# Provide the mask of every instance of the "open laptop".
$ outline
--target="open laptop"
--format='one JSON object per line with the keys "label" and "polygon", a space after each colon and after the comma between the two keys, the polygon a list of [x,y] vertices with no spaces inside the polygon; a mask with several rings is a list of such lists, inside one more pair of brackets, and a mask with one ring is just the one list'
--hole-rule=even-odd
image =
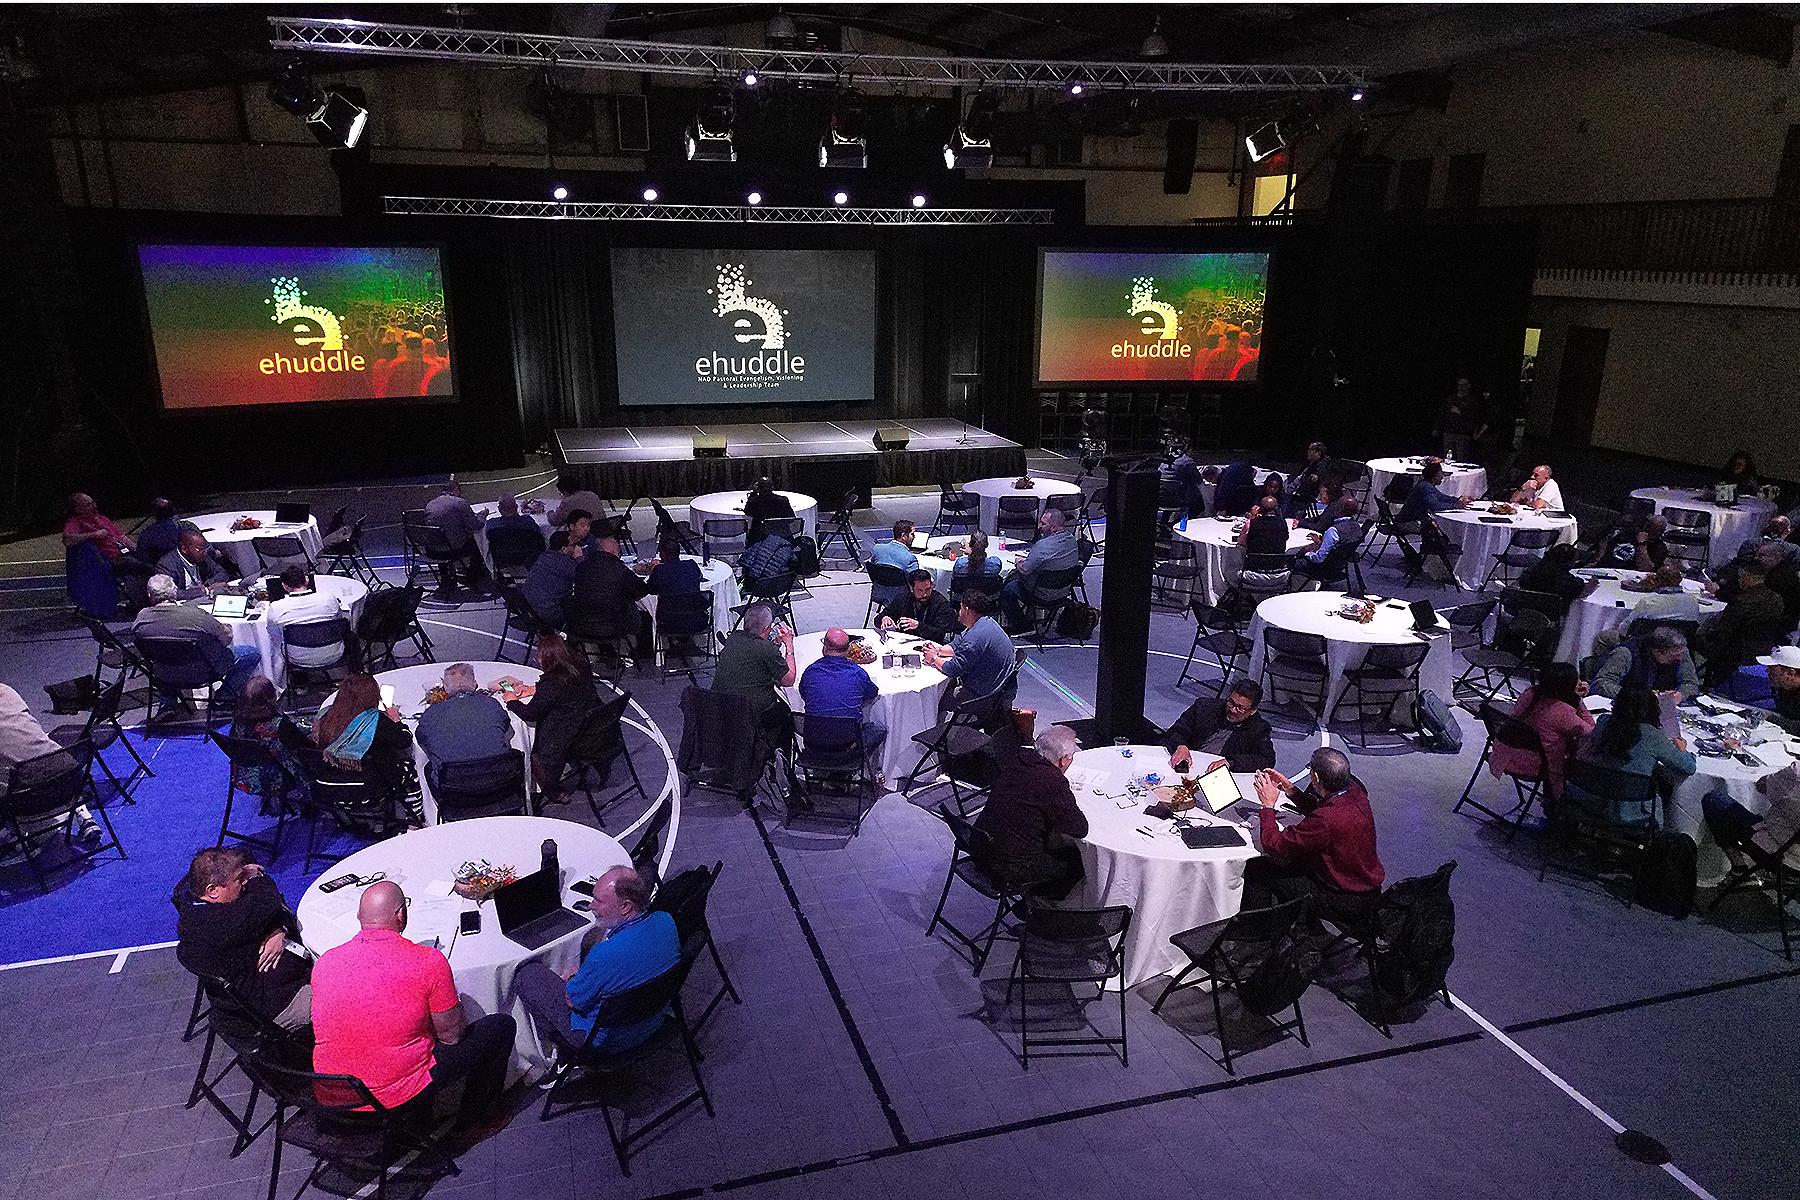
{"label": "open laptop", "polygon": [[1439,617],[1430,601],[1426,600],[1411,601],[1410,608],[1413,618],[1413,631],[1427,638],[1439,636],[1448,632],[1439,625]]}
{"label": "open laptop", "polygon": [[220,593],[213,596],[211,610],[213,617],[242,619],[248,615],[249,597],[241,594]]}
{"label": "open laptop", "polygon": [[274,520],[275,524],[305,524],[310,518],[310,505],[305,503],[276,504]]}
{"label": "open laptop", "polygon": [[496,912],[503,935],[531,950],[538,950],[555,939],[590,925],[589,919],[562,906],[560,902],[559,872],[554,869],[540,869],[498,889],[492,894]]}

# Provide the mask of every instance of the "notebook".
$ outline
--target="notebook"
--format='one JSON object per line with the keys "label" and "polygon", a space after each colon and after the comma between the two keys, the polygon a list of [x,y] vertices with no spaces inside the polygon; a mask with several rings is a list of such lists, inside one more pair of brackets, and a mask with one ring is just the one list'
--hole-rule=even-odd
{"label": "notebook", "polygon": [[530,950],[537,950],[556,939],[591,924],[589,919],[562,906],[560,902],[559,870],[541,869],[493,892],[495,913],[505,936]]}

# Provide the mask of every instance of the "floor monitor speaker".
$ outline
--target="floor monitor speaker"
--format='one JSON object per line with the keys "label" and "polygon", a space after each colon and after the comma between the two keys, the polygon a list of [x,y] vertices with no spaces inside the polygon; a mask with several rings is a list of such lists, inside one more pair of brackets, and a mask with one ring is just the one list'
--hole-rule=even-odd
{"label": "floor monitor speaker", "polygon": [[894,427],[878,427],[873,438],[873,444],[877,450],[905,450],[909,442],[910,432],[904,428]]}
{"label": "floor monitor speaker", "polygon": [[727,443],[724,435],[696,434],[693,438],[693,457],[698,458],[722,458],[726,456]]}

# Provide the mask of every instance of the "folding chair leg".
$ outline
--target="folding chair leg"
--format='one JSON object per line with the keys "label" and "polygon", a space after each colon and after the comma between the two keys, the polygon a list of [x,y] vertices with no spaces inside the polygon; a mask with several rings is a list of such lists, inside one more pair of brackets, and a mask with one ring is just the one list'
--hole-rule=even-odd
{"label": "folding chair leg", "polygon": [[193,1040],[206,1012],[206,1000],[203,985],[196,979],[195,993],[188,1021],[181,1040],[185,1043]]}

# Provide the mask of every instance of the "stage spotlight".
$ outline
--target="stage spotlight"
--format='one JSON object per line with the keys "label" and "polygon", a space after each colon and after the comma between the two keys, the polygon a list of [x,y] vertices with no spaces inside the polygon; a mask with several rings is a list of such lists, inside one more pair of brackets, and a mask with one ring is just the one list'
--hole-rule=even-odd
{"label": "stage spotlight", "polygon": [[746,70],[742,76],[742,81],[745,87],[757,87],[760,78],[754,70]]}
{"label": "stage spotlight", "polygon": [[1363,87],[1359,86],[1352,89],[1349,99],[1353,102],[1361,102],[1365,97],[1366,93]]}
{"label": "stage spotlight", "polygon": [[1084,93],[1085,87],[1083,83],[1079,81],[1073,81],[1068,86],[1068,91],[1073,96],[1079,96]]}
{"label": "stage spotlight", "polygon": [[279,107],[303,119],[317,140],[326,147],[351,149],[357,145],[366,126],[369,111],[350,96],[348,89],[323,89],[296,63],[290,63],[279,70],[271,80],[267,90],[268,98]]}
{"label": "stage spotlight", "polygon": [[645,187],[642,192],[642,197],[645,202],[655,202],[658,198],[659,192],[653,187]]}
{"label": "stage spotlight", "polygon": [[553,200],[567,200],[569,197],[569,189],[559,183],[554,187],[550,189],[550,198]]}
{"label": "stage spotlight", "polygon": [[911,199],[912,206],[915,208],[921,208],[925,206],[927,202],[927,198],[922,194],[914,194]]}
{"label": "stage spotlight", "polygon": [[819,144],[819,166],[834,167],[861,169],[867,168],[867,143],[864,134],[864,121],[860,98],[854,92],[843,94],[834,105],[828,120],[828,127]]}
{"label": "stage spotlight", "polygon": [[1260,162],[1287,147],[1288,142],[1278,123],[1270,122],[1251,132],[1244,140],[1251,162]]}
{"label": "stage spotlight", "polygon": [[269,100],[293,115],[308,119],[322,111],[326,101],[325,93],[296,62],[282,67],[271,79],[266,92]]}
{"label": "stage spotlight", "polygon": [[985,169],[991,167],[993,162],[992,134],[994,113],[998,107],[998,100],[986,92],[978,92],[971,101],[968,110],[944,147],[944,158],[947,169]]}
{"label": "stage spotlight", "polygon": [[722,89],[715,89],[704,96],[698,103],[692,120],[685,133],[684,139],[687,160],[703,162],[733,162],[737,160],[732,129],[735,111],[731,95]]}
{"label": "stage spotlight", "polygon": [[747,203],[752,206],[761,205],[763,197],[760,191],[752,191],[747,194]]}
{"label": "stage spotlight", "polygon": [[832,198],[835,205],[845,205],[848,200],[848,196],[846,192],[840,190],[834,193]]}

